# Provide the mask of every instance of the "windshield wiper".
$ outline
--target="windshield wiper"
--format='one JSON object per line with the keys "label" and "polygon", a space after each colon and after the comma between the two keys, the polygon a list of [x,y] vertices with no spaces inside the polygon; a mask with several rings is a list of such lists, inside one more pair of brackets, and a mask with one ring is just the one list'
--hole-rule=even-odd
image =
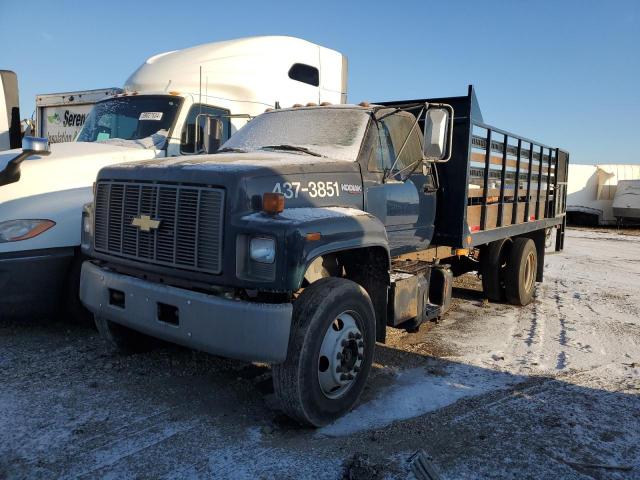
{"label": "windshield wiper", "polygon": [[304,147],[297,146],[285,144],[281,144],[279,145],[268,145],[260,147],[260,149],[271,149],[278,150],[293,151],[305,153],[314,156],[319,157],[324,156],[316,152],[310,150]]}
{"label": "windshield wiper", "polygon": [[216,151],[216,153],[232,152],[237,153],[247,153],[247,151],[239,148],[229,147],[224,147],[226,148],[222,148]]}

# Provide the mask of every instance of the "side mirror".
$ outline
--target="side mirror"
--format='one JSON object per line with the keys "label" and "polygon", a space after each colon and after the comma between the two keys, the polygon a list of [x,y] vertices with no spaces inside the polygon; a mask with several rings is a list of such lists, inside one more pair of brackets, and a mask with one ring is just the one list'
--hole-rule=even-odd
{"label": "side mirror", "polygon": [[20,178],[20,164],[32,155],[36,155],[45,156],[50,154],[50,151],[48,139],[44,138],[32,137],[27,136],[23,138],[22,145],[22,152],[8,162],[5,167],[4,170],[0,171],[0,186],[17,182]]}
{"label": "side mirror", "polygon": [[453,131],[453,124],[454,112],[451,106],[443,104],[429,104],[425,113],[423,153],[426,161],[441,163],[447,162],[451,158],[451,154]]}
{"label": "side mirror", "polygon": [[22,149],[24,154],[28,153],[27,157],[33,155],[42,155],[44,156],[49,155],[50,151],[49,143],[47,138],[25,136],[22,141]]}
{"label": "side mirror", "polygon": [[214,153],[221,147],[223,132],[223,122],[218,118],[207,116],[205,120],[203,135],[203,149],[206,154]]}

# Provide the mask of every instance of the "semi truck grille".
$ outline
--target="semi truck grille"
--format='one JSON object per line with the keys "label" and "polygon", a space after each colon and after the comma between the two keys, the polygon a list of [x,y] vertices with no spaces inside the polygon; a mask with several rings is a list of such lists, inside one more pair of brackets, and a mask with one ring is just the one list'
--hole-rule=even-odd
{"label": "semi truck grille", "polygon": [[223,189],[121,182],[99,182],[96,187],[95,206],[94,244],[96,251],[150,263],[217,274],[221,272],[222,235],[224,207],[224,193]]}

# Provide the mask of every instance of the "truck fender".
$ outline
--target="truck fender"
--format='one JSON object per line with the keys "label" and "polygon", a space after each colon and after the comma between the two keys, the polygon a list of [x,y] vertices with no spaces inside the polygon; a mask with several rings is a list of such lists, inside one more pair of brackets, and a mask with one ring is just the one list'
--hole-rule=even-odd
{"label": "truck fender", "polygon": [[314,260],[321,256],[373,247],[377,247],[384,251],[388,268],[389,254],[389,247],[386,229],[380,220],[374,216],[355,209],[340,209],[344,210],[354,210],[358,214],[326,218],[307,221],[297,227],[298,237],[302,243],[298,263],[292,283],[294,291],[301,288],[305,273]]}

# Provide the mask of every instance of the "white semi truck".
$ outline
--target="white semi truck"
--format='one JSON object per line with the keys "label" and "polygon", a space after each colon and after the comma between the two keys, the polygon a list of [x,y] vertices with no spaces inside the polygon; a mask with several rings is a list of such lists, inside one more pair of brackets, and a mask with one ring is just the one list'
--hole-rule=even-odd
{"label": "white semi truck", "polygon": [[122,93],[94,105],[76,141],[49,145],[46,139],[28,140],[22,151],[14,150],[0,154],[0,315],[47,314],[62,303],[74,314],[82,312],[77,295],[79,278],[82,206],[92,200],[92,186],[101,167],[118,163],[211,152],[251,118],[270,108],[287,107],[297,104],[344,103],[346,99],[347,61],[343,54],[297,38],[280,36],[262,36],[212,43],[155,55],[142,64],[126,81]]}

